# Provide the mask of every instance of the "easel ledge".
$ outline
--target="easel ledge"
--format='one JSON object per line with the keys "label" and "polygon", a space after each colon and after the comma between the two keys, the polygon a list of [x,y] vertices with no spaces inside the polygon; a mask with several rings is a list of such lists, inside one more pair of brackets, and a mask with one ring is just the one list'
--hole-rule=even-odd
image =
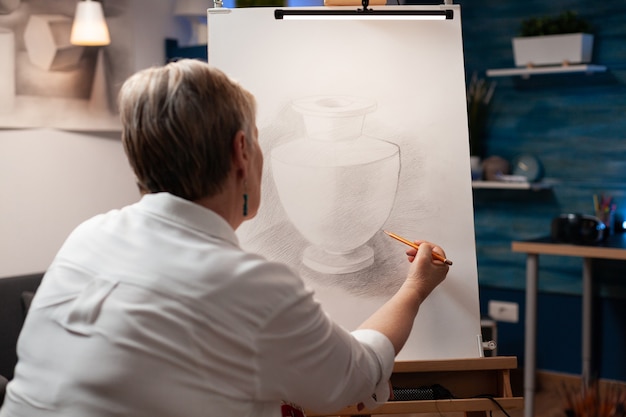
{"label": "easel ledge", "polygon": [[[451,412],[464,412],[467,417],[487,416],[487,412],[500,409],[497,404],[486,396],[492,397],[503,409],[523,409],[523,397],[513,397],[510,380],[510,369],[517,369],[517,357],[486,357],[479,358],[412,361],[400,361],[395,363],[391,380],[394,387],[403,388],[414,388],[438,384],[446,388],[454,395],[454,399],[407,401],[390,401],[375,410],[357,410],[356,405],[346,408],[333,415],[345,416],[362,415],[430,413]],[[307,416],[312,417],[329,415],[307,412]]]}

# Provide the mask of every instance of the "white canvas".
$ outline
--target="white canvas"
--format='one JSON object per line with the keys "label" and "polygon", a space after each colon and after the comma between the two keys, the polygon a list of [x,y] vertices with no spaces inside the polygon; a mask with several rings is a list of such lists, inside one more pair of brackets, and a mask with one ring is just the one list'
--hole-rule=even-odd
{"label": "white canvas", "polygon": [[399,360],[480,357],[482,351],[479,340],[480,322],[465,93],[465,82],[459,6],[385,6],[406,9],[454,9],[454,20],[438,21],[275,21],[273,8],[209,9],[209,63],[219,67],[257,96],[260,139],[265,157],[262,205],[257,217],[241,226],[237,232],[243,247],[290,265],[316,291],[317,297],[331,316],[347,329],[354,329],[401,285],[409,265],[404,252],[408,247],[384,234],[386,229],[412,240],[423,239],[439,243],[453,262],[447,280],[425,301],[418,315],[411,338],[399,356]]}

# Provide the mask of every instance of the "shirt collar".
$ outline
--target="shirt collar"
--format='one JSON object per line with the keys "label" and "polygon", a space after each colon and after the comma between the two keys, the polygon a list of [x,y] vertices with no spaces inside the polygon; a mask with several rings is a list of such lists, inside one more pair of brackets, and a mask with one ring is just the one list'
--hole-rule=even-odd
{"label": "shirt collar", "polygon": [[200,205],[176,196],[166,192],[145,194],[137,204],[139,208],[158,216],[163,217],[187,227],[201,232],[227,241],[238,247],[239,243],[238,239],[233,228],[227,223],[225,219],[213,211]]}

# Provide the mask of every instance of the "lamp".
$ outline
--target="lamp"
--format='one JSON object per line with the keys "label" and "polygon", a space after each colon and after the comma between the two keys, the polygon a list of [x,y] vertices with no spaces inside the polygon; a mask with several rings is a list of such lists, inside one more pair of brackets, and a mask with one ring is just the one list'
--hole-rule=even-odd
{"label": "lamp", "polygon": [[[97,1],[87,0],[82,0],[77,3],[70,39],[70,42],[75,45],[86,46],[105,46],[110,44],[110,37],[108,27],[104,15],[101,3]],[[99,113],[110,112],[104,63],[103,48],[98,48],[97,58],[88,107],[90,111]]]}
{"label": "lamp", "polygon": [[208,43],[207,17],[207,10],[209,7],[209,0],[177,0],[174,11],[174,15],[186,18],[189,22],[191,26],[191,42],[198,45],[204,45]]}
{"label": "lamp", "polygon": [[454,14],[452,10],[426,10],[380,9],[374,10],[367,7],[369,1],[363,0],[364,9],[348,10],[342,9],[338,10],[334,9],[275,9],[275,19],[292,20],[448,20],[453,19]]}
{"label": "lamp", "polygon": [[102,46],[110,44],[110,37],[107,25],[105,19],[101,3],[96,1],[88,0],[84,0],[77,3],[71,34],[70,42],[75,45],[90,46]]}

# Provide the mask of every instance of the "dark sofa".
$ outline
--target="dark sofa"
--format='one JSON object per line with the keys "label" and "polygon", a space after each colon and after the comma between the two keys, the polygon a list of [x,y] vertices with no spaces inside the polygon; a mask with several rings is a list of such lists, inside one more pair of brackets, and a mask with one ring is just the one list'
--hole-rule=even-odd
{"label": "dark sofa", "polygon": [[43,277],[43,273],[32,274],[2,278],[0,278],[0,406],[4,397],[4,386],[7,380],[12,379],[17,360],[16,349],[17,340],[20,332],[31,300]]}

